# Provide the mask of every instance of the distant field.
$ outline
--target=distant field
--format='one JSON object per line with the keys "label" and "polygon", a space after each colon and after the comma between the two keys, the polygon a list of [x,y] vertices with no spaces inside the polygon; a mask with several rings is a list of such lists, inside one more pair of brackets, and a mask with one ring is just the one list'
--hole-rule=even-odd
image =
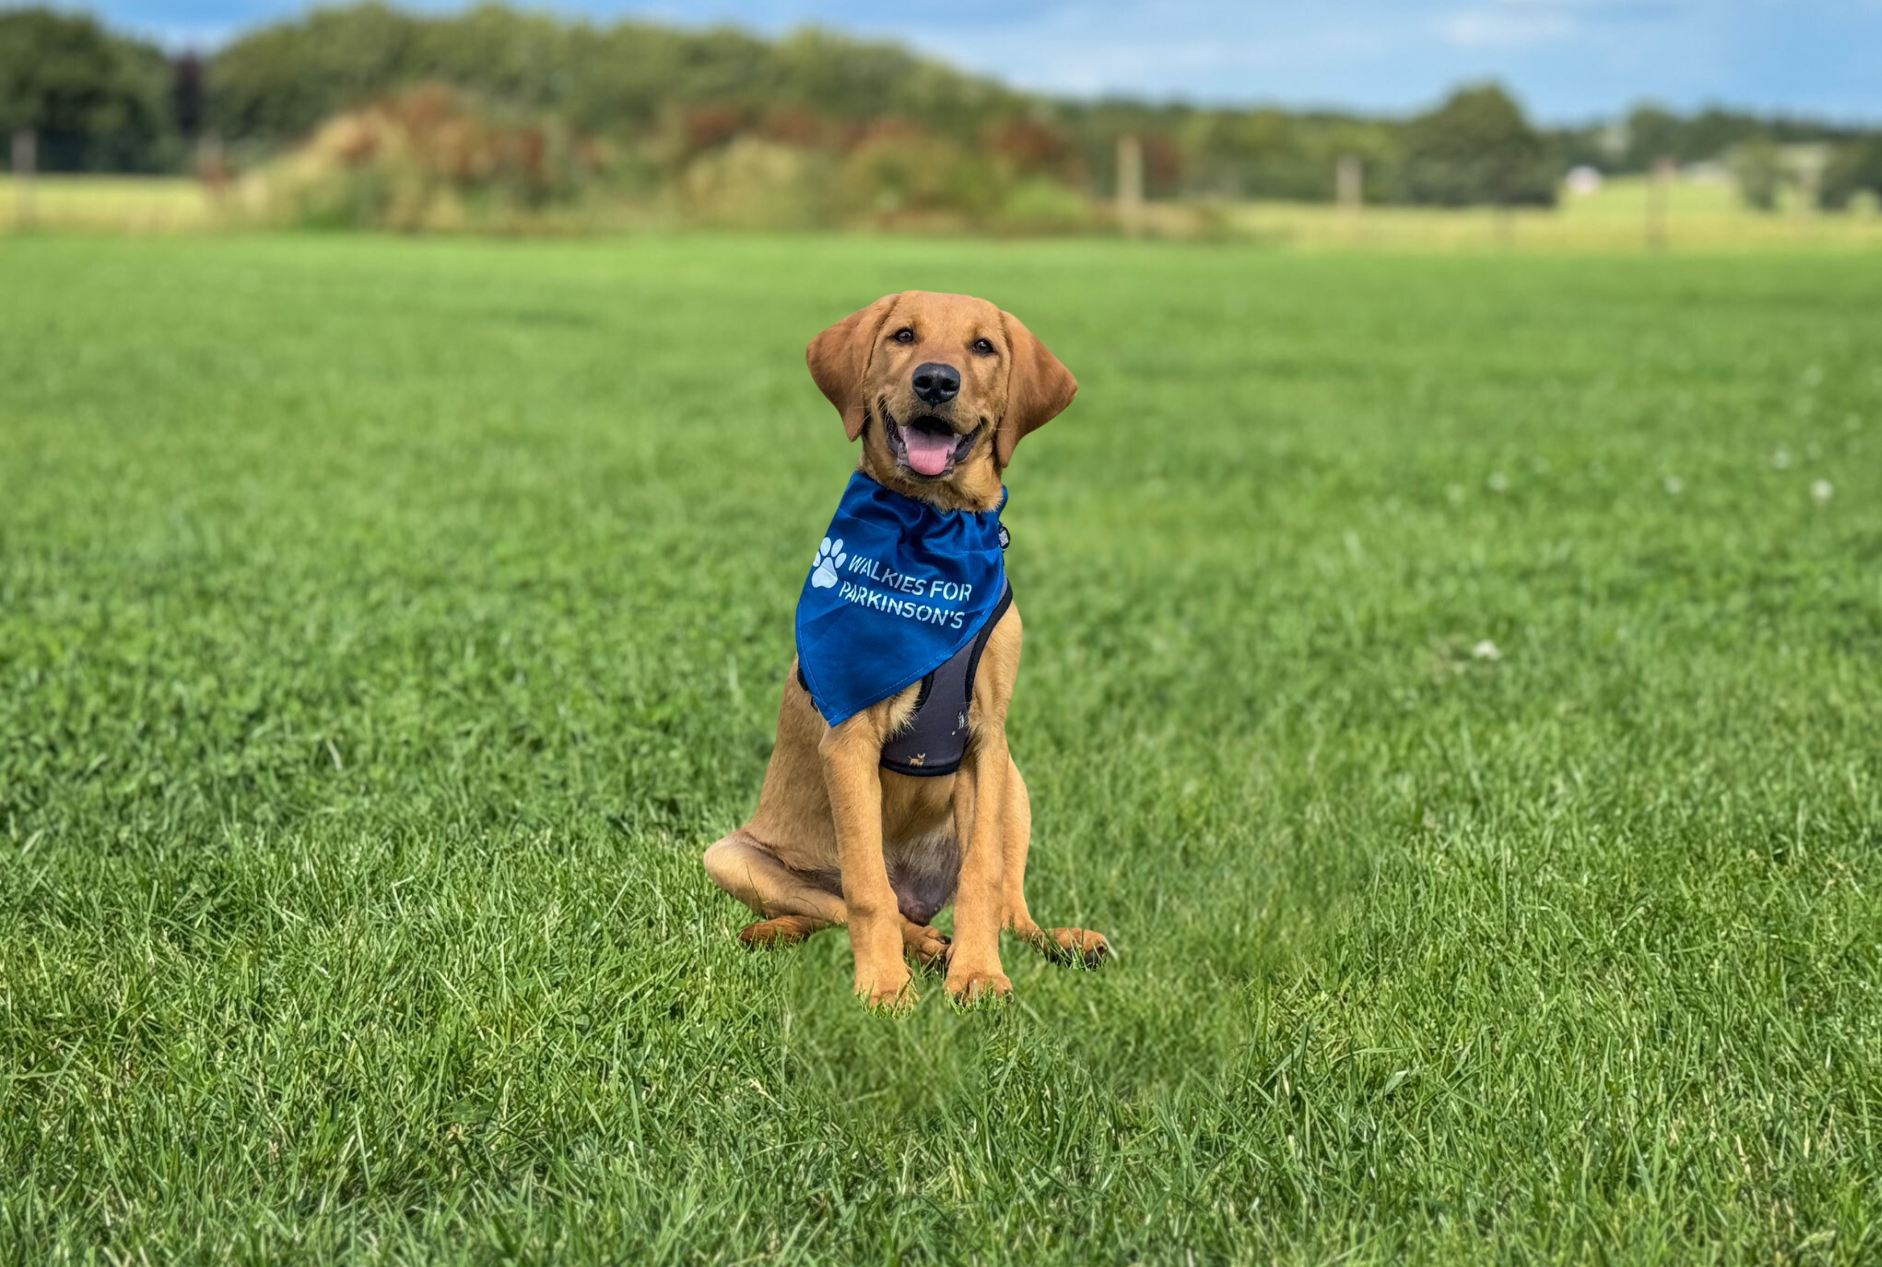
{"label": "distant field", "polygon": [[[1578,258],[1291,253],[1222,245],[660,237],[605,244],[39,235],[0,242],[0,1261],[399,1262],[1875,1262],[1882,1248],[1882,351],[1873,334],[1882,255]],[[1096,973],[1055,969],[1008,942],[1013,1005],[962,1015],[933,983],[909,1020],[871,1018],[852,1000],[842,935],[774,954],[739,947],[743,910],[708,883],[698,852],[751,810],[770,744],[796,593],[853,455],[802,368],[803,343],[827,321],[901,286],[979,291],[1017,310],[1082,378],[1078,403],[1019,449],[1007,522],[1028,640],[1010,735],[1034,797],[1033,910],[1110,932],[1123,959]]]}
{"label": "distant field", "polygon": [[[1589,197],[1565,197],[1557,209],[1500,213],[1494,210],[1369,207],[1353,218],[1326,204],[1256,202],[1201,206],[1185,203],[1151,203],[1146,220],[1152,232],[1165,238],[1244,237],[1270,244],[1322,249],[1618,251],[1636,253],[1648,247],[1648,180],[1621,177]],[[156,232],[201,232],[263,224],[264,190],[253,184],[238,185],[214,201],[194,180],[165,178],[51,177],[37,181],[30,220],[41,228]],[[1882,217],[1870,201],[1843,215],[1820,215],[1789,205],[1775,215],[1749,212],[1729,182],[1680,181],[1669,187],[1664,214],[1663,246],[1678,251],[1882,248]],[[648,210],[614,213],[596,207],[572,214],[555,231],[638,230],[659,215]],[[0,175],[0,231],[19,228],[25,222],[18,181]]]}
{"label": "distant field", "polygon": [[1845,214],[1821,215],[1788,203],[1774,215],[1748,210],[1730,183],[1680,180],[1667,187],[1658,237],[1650,236],[1649,181],[1641,177],[1609,180],[1592,196],[1565,195],[1557,208],[1548,210],[1440,209],[1368,206],[1355,218],[1326,205],[1255,203],[1232,208],[1226,215],[1232,230],[1281,243],[1310,247],[1481,251],[1487,249],[1642,252],[1655,240],[1666,249],[1689,252],[1790,249],[1882,247],[1882,219],[1868,203]]}
{"label": "distant field", "polygon": [[28,226],[58,229],[99,229],[146,233],[214,228],[219,221],[201,183],[189,178],[41,176],[32,181],[28,192],[18,178],[0,174],[0,228],[15,230]]}

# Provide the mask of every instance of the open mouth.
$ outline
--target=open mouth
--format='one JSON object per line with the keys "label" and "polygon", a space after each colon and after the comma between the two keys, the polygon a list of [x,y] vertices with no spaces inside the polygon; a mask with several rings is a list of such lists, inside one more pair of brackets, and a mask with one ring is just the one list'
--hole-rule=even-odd
{"label": "open mouth", "polygon": [[880,411],[891,452],[898,464],[916,474],[930,479],[945,476],[968,455],[978,438],[978,431],[958,435],[949,424],[938,418],[926,416],[899,423],[884,405]]}

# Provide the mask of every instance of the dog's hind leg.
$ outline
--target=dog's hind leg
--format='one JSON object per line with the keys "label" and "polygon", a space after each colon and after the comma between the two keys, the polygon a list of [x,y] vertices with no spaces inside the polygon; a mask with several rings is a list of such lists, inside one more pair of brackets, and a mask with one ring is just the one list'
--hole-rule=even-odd
{"label": "dog's hind leg", "polygon": [[[707,848],[704,861],[713,880],[763,919],[740,930],[740,939],[750,945],[778,946],[796,943],[828,927],[848,924],[848,912],[841,897],[817,885],[814,879],[785,866],[761,843],[742,828]],[[905,955],[926,968],[944,963],[949,947],[948,939],[932,927],[901,919]]]}
{"label": "dog's hind leg", "polygon": [[[739,939],[749,945],[770,947],[789,945],[804,940],[815,933],[832,926],[831,922],[805,916],[784,915],[750,924],[740,931]],[[950,948],[949,939],[931,926],[917,924],[903,917],[902,924],[904,955],[925,969],[938,970],[945,966]]]}
{"label": "dog's hind leg", "polygon": [[813,934],[831,926],[830,922],[804,916],[785,915],[755,922],[742,929],[739,934],[740,940],[748,945],[769,947],[789,945],[804,940]]}
{"label": "dog's hind leg", "polygon": [[828,926],[847,924],[847,913],[842,897],[817,884],[813,878],[786,867],[763,843],[741,828],[710,846],[704,854],[704,864],[712,880],[763,919],[742,931],[741,939],[754,944],[775,944],[799,941]]}

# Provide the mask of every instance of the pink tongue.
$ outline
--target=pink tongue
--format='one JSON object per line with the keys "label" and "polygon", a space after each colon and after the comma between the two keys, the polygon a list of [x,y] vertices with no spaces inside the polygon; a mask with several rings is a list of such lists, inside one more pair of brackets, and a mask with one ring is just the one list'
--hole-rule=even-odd
{"label": "pink tongue", "polygon": [[944,470],[955,446],[956,438],[951,435],[940,435],[917,429],[911,428],[903,432],[910,466],[918,473],[929,476],[940,475]]}

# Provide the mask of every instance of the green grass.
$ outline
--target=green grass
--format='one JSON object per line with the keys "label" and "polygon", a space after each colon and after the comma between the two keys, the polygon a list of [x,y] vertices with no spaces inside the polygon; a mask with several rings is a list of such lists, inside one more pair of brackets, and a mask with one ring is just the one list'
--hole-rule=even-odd
{"label": "green grass", "polygon": [[[1195,246],[681,238],[598,245],[273,238],[127,240],[0,240],[0,1256],[12,1261],[1224,1262],[1875,1261],[1882,1243],[1882,347],[1873,336],[1882,257],[1651,259],[1291,255]],[[1008,940],[1015,1004],[961,1014],[933,986],[910,1019],[870,1017],[851,999],[845,938],[750,954],[733,939],[746,913],[708,883],[698,853],[751,811],[769,748],[796,592],[853,456],[801,364],[810,334],[884,291],[907,286],[982,292],[1019,312],[1082,378],[1079,403],[1023,445],[1011,474],[1012,571],[1029,632],[1010,736],[1034,795],[1033,911],[1111,933],[1123,959],[1096,973],[1053,968]]]}

